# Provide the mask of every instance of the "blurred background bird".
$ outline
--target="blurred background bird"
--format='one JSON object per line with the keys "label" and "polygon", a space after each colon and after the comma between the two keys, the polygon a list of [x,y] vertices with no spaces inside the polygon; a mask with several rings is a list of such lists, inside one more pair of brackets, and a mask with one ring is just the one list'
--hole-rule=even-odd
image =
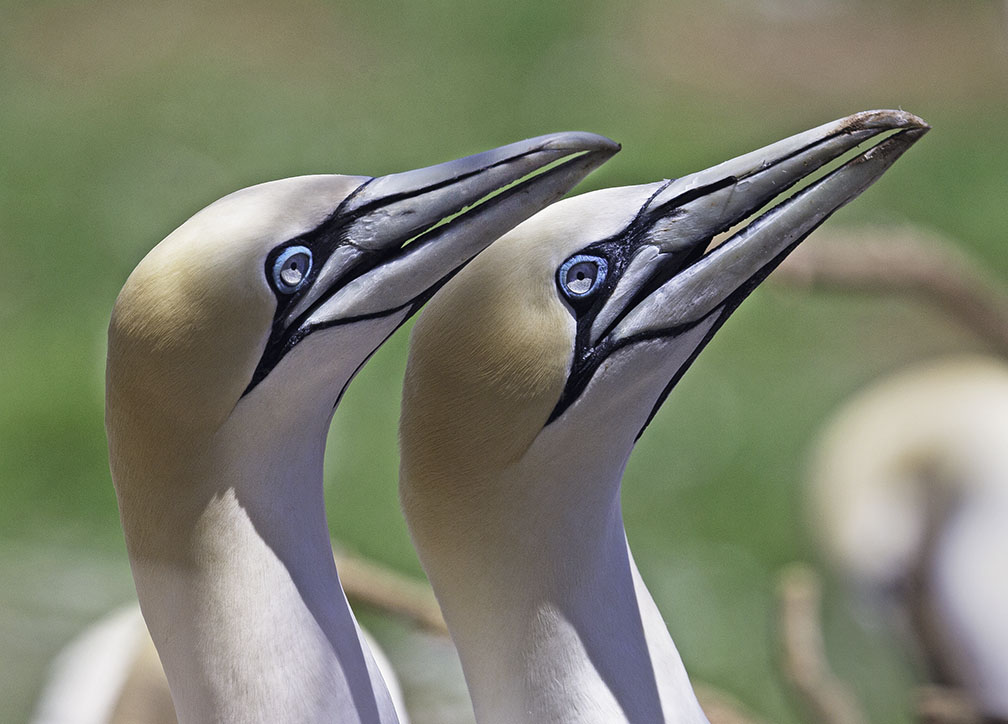
{"label": "blurred background bird", "polygon": [[811,524],[832,564],[851,585],[851,594],[881,613],[919,661],[923,681],[963,690],[981,714],[1000,721],[1008,717],[1008,580],[1004,574],[1008,560],[1008,367],[1001,359],[980,356],[930,361],[877,381],[846,403],[828,424],[814,450],[810,486]]}
{"label": "blurred background bird", "polygon": [[[832,225],[911,225],[941,232],[972,254],[992,278],[1006,280],[1004,178],[1008,152],[1003,115],[1008,92],[1008,52],[1002,3],[792,0],[608,3],[406,4],[249,3],[238,7],[197,3],[7,3],[0,11],[0,169],[0,263],[8,272],[0,289],[2,395],[0,401],[0,721],[25,721],[55,653],[84,627],[132,598],[132,587],[106,461],[102,411],[104,336],[113,300],[128,272],[160,237],[214,197],[261,180],[328,170],[380,174],[460,155],[562,127],[598,131],[624,143],[623,156],[596,173],[585,188],[616,186],[687,173],[774,139],[863,108],[901,106],[926,118],[934,128],[924,146],[895,166],[860,202],[837,214]],[[802,509],[804,461],[815,432],[844,399],[871,381],[919,360],[955,352],[989,350],[989,343],[943,313],[909,299],[783,289],[771,276],[699,358],[637,448],[625,477],[623,507],[629,539],[659,608],[677,611],[672,634],[682,655],[698,662],[694,675],[733,694],[771,721],[801,720],[777,668],[772,613],[775,572],[785,563],[818,555]],[[340,506],[327,511],[345,546],[416,578],[422,575],[397,506],[395,431],[407,336],[400,331],[373,359],[344,398],[333,424],[328,482],[372,479],[373,485],[340,486]],[[909,722],[915,668],[900,646],[829,580],[823,620],[831,661],[876,721]],[[408,626],[361,611],[403,676],[406,696],[420,712],[434,706],[435,669],[458,665],[447,642],[417,652]]]}

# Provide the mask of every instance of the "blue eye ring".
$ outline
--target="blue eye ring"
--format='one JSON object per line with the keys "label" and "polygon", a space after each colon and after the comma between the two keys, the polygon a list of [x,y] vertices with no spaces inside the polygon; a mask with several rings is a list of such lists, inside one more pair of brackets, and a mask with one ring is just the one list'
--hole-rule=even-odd
{"label": "blue eye ring", "polygon": [[272,269],[272,279],[277,290],[285,294],[292,294],[302,287],[307,281],[312,268],[313,259],[311,250],[304,246],[297,245],[285,248],[274,261]]}
{"label": "blue eye ring", "polygon": [[557,282],[560,289],[570,300],[581,300],[593,294],[603,283],[608,273],[608,264],[605,258],[592,255],[578,254],[565,261],[558,271]]}

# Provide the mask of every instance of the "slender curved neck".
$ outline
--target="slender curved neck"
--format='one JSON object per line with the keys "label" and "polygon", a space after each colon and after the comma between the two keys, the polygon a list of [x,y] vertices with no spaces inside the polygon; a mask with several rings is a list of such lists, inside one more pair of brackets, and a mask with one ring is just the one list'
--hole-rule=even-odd
{"label": "slender curved neck", "polygon": [[143,470],[131,469],[127,487],[117,479],[122,517],[141,606],[166,670],[180,722],[397,722],[389,694],[353,617],[336,573],[324,512],[322,466],[328,418],[306,428],[308,435],[254,429],[257,424],[269,425],[268,415],[236,415],[209,441],[169,456]]}
{"label": "slender curved neck", "polygon": [[549,479],[542,471],[581,470],[554,460],[549,466],[522,463],[488,481],[473,481],[480,503],[455,519],[451,547],[442,547],[420,527],[412,525],[418,547],[461,657],[478,722],[486,723],[633,722],[705,722],[678,653],[659,612],[640,577],[627,544],[619,502],[620,467],[613,480],[581,495],[586,483]]}

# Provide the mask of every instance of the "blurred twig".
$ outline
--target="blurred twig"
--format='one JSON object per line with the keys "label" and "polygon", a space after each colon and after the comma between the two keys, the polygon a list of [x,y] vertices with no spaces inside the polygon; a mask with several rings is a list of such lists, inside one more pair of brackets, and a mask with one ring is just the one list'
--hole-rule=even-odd
{"label": "blurred twig", "polygon": [[935,685],[924,685],[917,689],[915,706],[919,723],[924,724],[981,724],[984,720],[970,698],[960,689]]}
{"label": "blurred twig", "polygon": [[[434,596],[428,585],[403,575],[377,562],[340,550],[334,542],[334,555],[342,584],[348,598],[354,602],[370,606],[407,620],[431,633],[448,635],[448,630]],[[761,724],[760,720],[749,714],[739,702],[719,689],[705,684],[696,685],[698,698],[711,724]]]}
{"label": "blurred twig", "polygon": [[[809,721],[825,724],[867,724],[867,718],[852,691],[830,670],[825,652],[820,615],[821,597],[821,583],[818,574],[805,564],[794,564],[779,574],[778,597],[778,629],[782,654],[782,670],[808,713]],[[916,688],[914,706],[918,722],[922,724],[981,724],[985,721],[974,702],[964,690],[953,686],[926,684]]]}
{"label": "blurred twig", "polygon": [[972,260],[950,241],[911,227],[870,227],[853,231],[825,233],[821,230],[811,242],[801,246],[785,260],[771,278],[777,282],[797,286],[912,294],[942,309],[985,340],[1001,354],[1008,357],[1008,294],[989,280]]}
{"label": "blurred twig", "polygon": [[447,628],[433,593],[428,585],[403,575],[379,563],[337,549],[334,554],[341,582],[348,599],[374,607],[410,621],[416,625],[431,632],[448,635]]}
{"label": "blurred twig", "polygon": [[867,720],[852,692],[832,673],[826,658],[820,618],[821,586],[819,577],[810,567],[795,563],[780,574],[778,588],[778,628],[782,653],[782,669],[809,714],[809,720],[824,724],[867,724]]}
{"label": "blurred twig", "polygon": [[[989,279],[974,262],[952,242],[910,227],[892,228],[875,227],[853,231],[819,233],[813,243],[798,248],[771,277],[778,283],[804,287],[907,294],[923,300],[948,314],[985,341],[1002,356],[1008,357],[1008,293]],[[779,612],[784,671],[815,721],[832,724],[863,723],[865,718],[852,694],[829,670],[824,651],[819,612],[821,592],[818,576],[808,567],[796,566],[781,574]],[[927,584],[924,574],[932,552],[934,538],[954,501],[942,499],[929,511],[928,538],[918,566],[911,574],[908,609],[934,677],[945,683],[955,680],[940,631],[929,609]],[[973,701],[960,689],[931,683],[917,689],[915,704],[918,720],[926,724],[976,724],[982,720]]]}
{"label": "blurred twig", "polygon": [[711,724],[762,724],[762,722],[746,711],[744,706],[732,697],[720,690],[705,684],[697,683],[694,687],[699,701],[703,710]]}

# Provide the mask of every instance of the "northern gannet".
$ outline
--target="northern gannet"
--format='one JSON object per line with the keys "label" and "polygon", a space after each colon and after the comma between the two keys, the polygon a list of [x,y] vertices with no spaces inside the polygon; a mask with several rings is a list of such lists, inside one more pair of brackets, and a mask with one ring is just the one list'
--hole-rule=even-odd
{"label": "northern gannet", "polygon": [[[402,404],[400,496],[411,534],[456,644],[479,723],[706,722],[665,623],[640,576],[627,545],[620,504],[620,481],[632,448],[674,384],[726,318],[779,261],[831,213],[861,193],[929,128],[920,118],[897,110],[857,113],[677,180],[592,192],[556,203],[506,234],[446,285],[426,307],[413,329]],[[891,135],[756,219],[712,251],[705,252],[713,237],[753,215],[771,200],[860,143],[887,133]]]}
{"label": "northern gannet", "polygon": [[111,470],[140,604],[163,663],[180,722],[394,722],[393,704],[342,592],[333,559],[323,502],[323,457],[328,425],[344,389],[369,356],[445,281],[500,234],[558,198],[619,149],[612,141],[592,134],[566,133],[540,137],[436,166],[379,177],[317,175],[270,182],[237,191],[198,212],[155,247],[132,272],[115,303],[109,330],[106,382],[106,420]]}
{"label": "northern gannet", "polygon": [[1008,394],[1008,368],[1002,360],[976,356],[933,361],[876,382],[847,402],[828,424],[815,448],[810,479],[811,520],[818,538],[843,575],[872,600],[895,605],[903,626],[908,623],[937,683],[962,687],[985,717],[1008,721]]}

